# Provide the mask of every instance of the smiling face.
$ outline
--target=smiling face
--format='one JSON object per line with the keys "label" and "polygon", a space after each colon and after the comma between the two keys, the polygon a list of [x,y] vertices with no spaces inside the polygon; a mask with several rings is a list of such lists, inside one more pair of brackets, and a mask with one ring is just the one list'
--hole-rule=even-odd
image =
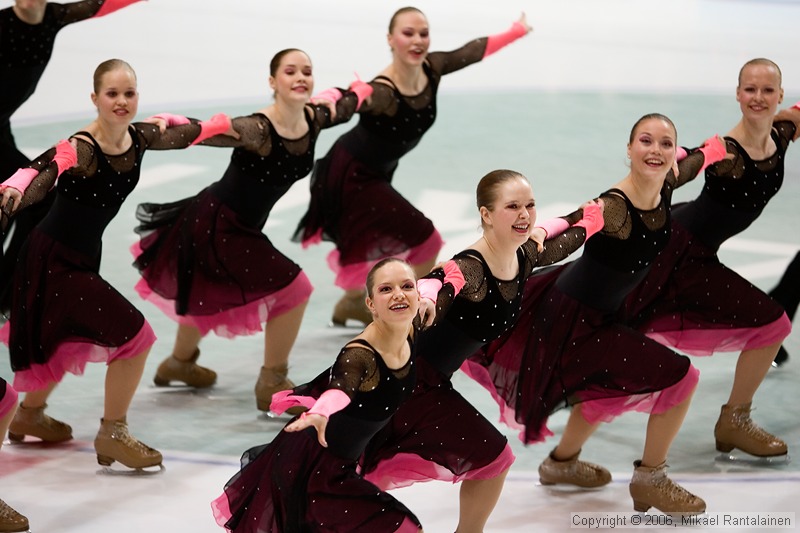
{"label": "smiling face", "polygon": [[674,126],[666,119],[655,117],[641,120],[634,129],[628,147],[628,156],[631,162],[632,175],[663,180],[667,173],[672,167],[676,152],[676,140],[677,136]]}
{"label": "smiling face", "polygon": [[781,86],[781,77],[779,71],[773,64],[766,62],[748,64],[741,71],[739,83],[736,92],[736,98],[739,103],[743,116],[748,119],[755,120],[762,119],[771,120],[783,98],[783,90]]}
{"label": "smiling face", "polygon": [[405,262],[397,260],[389,260],[376,268],[372,273],[369,279],[371,283],[367,305],[375,318],[392,323],[406,323],[410,325],[419,310],[419,295],[413,270]]}
{"label": "smiling face", "polygon": [[498,183],[494,187],[494,197],[488,206],[481,206],[480,210],[484,231],[491,230],[498,239],[510,239],[522,245],[529,237],[536,219],[536,211],[535,202],[530,184],[524,177],[517,175]]}
{"label": "smiling face", "polygon": [[118,123],[126,124],[131,122],[136,114],[138,109],[139,93],[138,95],[136,77],[132,70],[121,65],[106,72],[100,77],[96,90],[92,94],[92,101],[97,108],[99,118],[113,124]]}
{"label": "smiling face", "polygon": [[421,12],[414,10],[404,10],[393,17],[389,35],[387,39],[395,60],[410,65],[421,65],[426,57],[430,44],[430,39],[427,19]]}
{"label": "smiling face", "polygon": [[308,101],[314,88],[314,81],[311,61],[307,54],[299,50],[292,50],[283,54],[269,79],[269,83],[274,92],[276,100],[282,99],[288,102],[296,101],[304,103]]}

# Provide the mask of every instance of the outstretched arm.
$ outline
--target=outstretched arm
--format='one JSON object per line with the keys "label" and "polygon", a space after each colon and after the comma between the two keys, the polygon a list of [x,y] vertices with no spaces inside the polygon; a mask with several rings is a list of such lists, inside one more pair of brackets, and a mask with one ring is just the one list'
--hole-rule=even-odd
{"label": "outstretched arm", "polygon": [[132,4],[143,0],[84,0],[82,1],[62,4],[63,11],[62,20],[63,24],[69,24],[92,18],[101,17],[119,10]]}

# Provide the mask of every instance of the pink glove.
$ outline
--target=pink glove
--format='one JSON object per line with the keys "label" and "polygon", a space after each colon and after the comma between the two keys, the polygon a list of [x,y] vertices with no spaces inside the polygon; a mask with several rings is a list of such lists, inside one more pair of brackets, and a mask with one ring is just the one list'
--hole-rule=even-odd
{"label": "pink glove", "polygon": [[362,81],[356,72],[356,80],[351,83],[348,89],[352,92],[356,94],[357,98],[357,110],[360,108],[364,100],[366,100],[372,94],[373,90],[372,86],[367,83]]}
{"label": "pink glove", "polygon": [[201,130],[199,136],[190,144],[194,145],[199,143],[204,140],[219,134],[225,133],[231,126],[231,120],[225,113],[218,113],[210,118],[208,121],[202,121],[199,123]]}
{"label": "pink glove", "polygon": [[700,171],[701,172],[711,165],[725,158],[727,152],[724,140],[720,141],[717,135],[706,140],[703,145],[698,150],[704,154],[705,159]]}
{"label": "pink glove", "polygon": [[56,146],[56,152],[53,159],[56,162],[59,176],[65,171],[77,164],[77,152],[68,140],[60,140]]}
{"label": "pink glove", "polygon": [[300,418],[304,418],[309,414],[318,414],[328,418],[333,414],[345,408],[351,401],[350,397],[344,392],[338,389],[329,389],[324,392],[314,404],[310,410],[302,414]]}
{"label": "pink glove", "polygon": [[184,125],[192,123],[188,118],[184,116],[167,113],[160,113],[149,118],[159,118],[164,120],[167,122],[167,126],[170,127]]}
{"label": "pink glove", "polygon": [[504,47],[527,34],[527,30],[519,21],[515,21],[512,25],[510,29],[505,32],[488,37],[485,51],[482,60]]}
{"label": "pink glove", "polygon": [[311,98],[311,103],[316,103],[320,100],[324,100],[329,101],[335,103],[342,98],[343,94],[338,88],[332,87],[322,91],[316,95]]}
{"label": "pink glove", "polygon": [[600,206],[596,204],[589,204],[583,208],[583,218],[573,225],[576,227],[583,227],[586,232],[586,238],[587,240],[594,234],[603,229],[604,225],[604,218]]}
{"label": "pink glove", "polygon": [[417,288],[421,299],[422,298],[426,298],[436,303],[438,297],[438,293],[441,289],[443,285],[441,281],[431,278],[422,278],[417,281]]}
{"label": "pink glove", "polygon": [[452,260],[449,260],[443,264],[443,269],[445,273],[444,279],[444,283],[450,283],[454,289],[454,296],[457,295],[466,283],[464,276],[456,262]]}
{"label": "pink glove", "polygon": [[535,224],[535,226],[544,229],[548,238],[551,238],[562,233],[571,226],[569,222],[563,218],[559,217],[555,217],[544,221],[544,222]]}
{"label": "pink glove", "polygon": [[101,17],[123,8],[133,3],[135,3],[142,0],[106,0],[92,18]]}
{"label": "pink glove", "polygon": [[15,189],[24,194],[27,188],[33,180],[40,172],[31,168],[20,168],[9,178],[0,184],[4,187],[10,187]]}

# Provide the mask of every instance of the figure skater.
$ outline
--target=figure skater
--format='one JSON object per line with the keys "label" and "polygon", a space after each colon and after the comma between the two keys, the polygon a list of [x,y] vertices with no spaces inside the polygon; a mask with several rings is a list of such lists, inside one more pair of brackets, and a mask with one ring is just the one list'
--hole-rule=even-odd
{"label": "figure skater", "polygon": [[21,251],[12,294],[12,317],[0,331],[0,337],[9,346],[15,389],[27,392],[10,426],[9,438],[20,442],[27,434],[52,443],[72,439],[71,427],[44,414],[48,397],[67,372],[82,374],[87,362],[107,362],[104,413],[94,444],[99,464],[109,466],[115,461],[134,469],[161,465],[162,455],[129,435],[126,414],[141,377],[148,352],[156,337],[141,313],[99,275],[103,232],[139,179],[144,152],[149,149],[164,150],[185,148],[212,135],[229,132],[230,122],[226,116],[216,116],[210,121],[169,128],[162,134],[156,124],[132,123],[138,107],[137,79],[132,67],[120,59],[103,61],[95,70],[92,100],[98,111],[97,118],[67,141],[61,141],[0,185],[3,208],[24,208],[42,199],[58,180],[55,203],[42,221],[34,228]]}
{"label": "figure skater", "polygon": [[400,159],[417,145],[436,118],[438,89],[442,77],[478,62],[531,31],[523,14],[507,32],[474,40],[451,52],[429,52],[430,36],[428,21],[421,10],[405,6],[391,17],[387,39],[393,62],[369,83],[374,90],[370,103],[361,107],[359,124],[339,138],[325,157],[316,162],[311,181],[311,198],[308,210],[301,221],[295,235],[305,246],[324,240],[335,242],[336,248],[328,257],[328,263],[336,275],[335,284],[345,290],[345,294],[334,307],[332,324],[344,325],[349,318],[368,324],[371,316],[363,306],[363,287],[366,271],[382,257],[401,256],[407,259],[419,276],[428,274],[444,242],[430,220],[408,202],[391,184]]}

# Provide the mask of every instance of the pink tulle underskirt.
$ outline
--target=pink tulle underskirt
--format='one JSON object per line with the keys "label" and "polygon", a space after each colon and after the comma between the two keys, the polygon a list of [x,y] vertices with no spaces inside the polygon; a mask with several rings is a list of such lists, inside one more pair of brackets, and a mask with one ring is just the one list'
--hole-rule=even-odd
{"label": "pink tulle underskirt", "polygon": [[[44,389],[54,382],[60,382],[66,373],[82,375],[88,362],[105,362],[109,364],[118,359],[129,359],[144,353],[155,343],[156,337],[149,323],[145,321],[138,333],[129,342],[117,347],[111,347],[101,346],[88,342],[67,341],[60,344],[46,364],[34,364],[29,368],[15,372],[14,379],[14,387],[17,391],[25,392],[35,391]],[[0,341],[8,345],[9,339],[9,322],[0,329]]]}
{"label": "pink tulle underskirt", "polygon": [[769,324],[755,328],[721,329],[691,329],[672,331],[659,331],[659,321],[655,321],[648,327],[655,331],[645,332],[648,337],[660,343],[694,356],[708,356],[718,352],[736,352],[764,347],[780,343],[791,333],[791,322],[785,313],[780,318]]}
{"label": "pink tulle underskirt", "polygon": [[652,414],[660,414],[681,403],[692,394],[699,380],[699,370],[691,364],[687,373],[678,383],[659,391],[650,393],[585,401],[581,403],[581,413],[584,419],[591,424],[602,422],[609,422],[625,412],[634,411]]}
{"label": "pink tulle underskirt", "polygon": [[[340,255],[338,250],[334,249],[327,255],[327,263],[335,275],[335,285],[345,290],[359,290],[363,289],[366,281],[367,275],[371,268],[383,258],[375,260],[344,265],[340,265]],[[404,260],[414,266],[436,258],[444,243],[438,231],[434,229],[433,233],[421,244],[393,256]]]}
{"label": "pink tulle underskirt", "polygon": [[[0,419],[6,416],[16,405],[18,395],[15,389],[9,384],[6,385],[5,393],[1,399],[0,397]],[[4,435],[0,435],[0,438],[4,438]]]}
{"label": "pink tulle underskirt", "polygon": [[175,311],[174,301],[167,299],[152,291],[144,279],[140,279],[135,286],[137,293],[144,299],[155,305],[167,316],[180,324],[192,326],[198,329],[203,336],[212,331],[219,336],[227,338],[250,335],[261,332],[268,319],[277,317],[306,302],[309,298],[313,288],[306,274],[302,270],[289,285],[269,295],[241,306],[210,315],[178,315]]}
{"label": "pink tulle underskirt", "polygon": [[363,477],[385,491],[409,486],[417,482],[425,482],[435,480],[448,481],[454,483],[470,479],[490,479],[496,477],[512,466],[515,457],[510,447],[507,443],[504,449],[493,462],[481,468],[475,469],[460,475],[455,474],[446,468],[412,453],[398,453],[389,459],[381,461],[375,469]]}

